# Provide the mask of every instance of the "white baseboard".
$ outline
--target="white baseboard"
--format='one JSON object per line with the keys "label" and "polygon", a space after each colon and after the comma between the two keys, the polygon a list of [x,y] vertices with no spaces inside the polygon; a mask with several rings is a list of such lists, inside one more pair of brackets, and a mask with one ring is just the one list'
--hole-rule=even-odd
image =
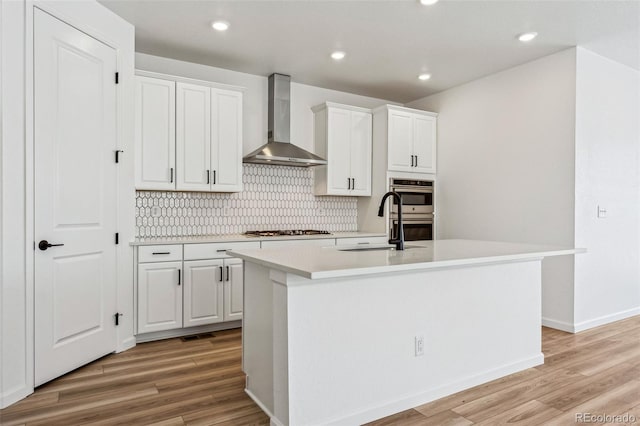
{"label": "white baseboard", "polygon": [[599,326],[631,317],[633,316],[640,315],[640,307],[630,309],[626,310],[584,321],[575,324],[574,328],[576,333]]}
{"label": "white baseboard", "polygon": [[33,387],[23,387],[12,390],[5,393],[0,394],[0,409],[3,409],[17,402],[26,397],[34,392]]}
{"label": "white baseboard", "polygon": [[286,426],[278,420],[271,412],[249,389],[245,388],[245,392],[262,410],[262,411],[270,417],[270,426]]}
{"label": "white baseboard", "polygon": [[574,324],[562,321],[552,319],[544,317],[542,317],[542,324],[543,326],[563,331],[571,333],[575,333],[575,328]]}
{"label": "white baseboard", "polygon": [[[541,353],[529,358],[472,376],[463,379],[446,385],[413,395],[404,397],[390,403],[368,409],[342,418],[329,420],[326,424],[337,425],[358,424],[362,424],[394,414],[435,400],[478,385],[539,365],[544,364],[544,355]],[[272,424],[279,424],[274,422],[272,416]]]}
{"label": "white baseboard", "polygon": [[136,346],[136,339],[133,335],[123,341],[118,345],[116,349],[116,353],[119,353],[127,350],[132,348]]}
{"label": "white baseboard", "polygon": [[571,333],[576,333],[607,324],[634,316],[640,315],[640,307],[634,308],[602,316],[577,323],[570,323],[551,319],[543,317],[542,320],[542,325],[548,327]]}

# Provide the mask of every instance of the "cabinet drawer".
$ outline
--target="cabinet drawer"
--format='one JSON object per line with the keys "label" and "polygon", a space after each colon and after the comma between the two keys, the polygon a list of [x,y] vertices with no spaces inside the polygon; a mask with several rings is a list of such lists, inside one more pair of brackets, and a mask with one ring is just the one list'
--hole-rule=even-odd
{"label": "cabinet drawer", "polygon": [[380,236],[378,237],[367,237],[345,238],[338,238],[336,241],[336,245],[340,246],[349,245],[355,245],[378,244],[388,244],[388,237],[384,236]]}
{"label": "cabinet drawer", "polygon": [[327,238],[325,239],[305,239],[289,240],[267,241],[262,241],[262,248],[284,247],[299,246],[311,245],[324,247],[335,246],[335,239],[331,238]]}
{"label": "cabinet drawer", "polygon": [[183,247],[180,243],[173,245],[162,245],[142,246],[138,247],[138,263],[154,262],[177,261],[182,261],[182,255]]}
{"label": "cabinet drawer", "polygon": [[220,258],[228,258],[233,256],[228,251],[243,249],[260,249],[260,241],[253,241],[249,242],[239,242],[217,243],[187,244],[184,245],[184,260],[196,260]]}

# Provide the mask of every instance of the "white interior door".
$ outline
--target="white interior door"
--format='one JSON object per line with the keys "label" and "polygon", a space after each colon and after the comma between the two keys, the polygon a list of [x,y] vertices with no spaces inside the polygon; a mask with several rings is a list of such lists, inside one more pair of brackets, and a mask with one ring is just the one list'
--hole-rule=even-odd
{"label": "white interior door", "polygon": [[[116,166],[114,160],[116,146],[116,54],[113,49],[44,12],[34,9],[34,103],[35,232],[35,384],[39,385],[113,351],[116,346],[114,315],[116,310],[116,249],[114,240],[116,229]],[[46,248],[46,242],[63,245]]]}

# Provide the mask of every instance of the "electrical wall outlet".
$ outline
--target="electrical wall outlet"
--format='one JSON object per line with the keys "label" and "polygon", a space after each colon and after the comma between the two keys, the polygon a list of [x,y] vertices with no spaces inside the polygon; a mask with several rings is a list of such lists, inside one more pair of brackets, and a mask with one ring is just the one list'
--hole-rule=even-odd
{"label": "electrical wall outlet", "polygon": [[607,210],[606,208],[602,206],[598,206],[597,217],[600,218],[606,218],[607,216]]}
{"label": "electrical wall outlet", "polygon": [[425,347],[424,336],[418,335],[416,336],[415,337],[415,355],[416,357],[423,356],[424,354]]}
{"label": "electrical wall outlet", "polygon": [[326,213],[324,208],[322,207],[318,207],[317,210],[317,216],[325,216]]}

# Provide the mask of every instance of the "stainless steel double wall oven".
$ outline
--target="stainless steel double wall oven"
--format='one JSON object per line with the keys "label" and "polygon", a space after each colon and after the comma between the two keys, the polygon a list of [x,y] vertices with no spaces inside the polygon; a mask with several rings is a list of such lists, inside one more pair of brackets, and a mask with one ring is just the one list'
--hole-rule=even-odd
{"label": "stainless steel double wall oven", "polygon": [[[390,190],[399,193],[402,198],[402,204],[403,222],[405,241],[432,240],[434,236],[433,234],[434,214],[434,181],[398,178],[390,178]],[[398,207],[397,202],[394,198],[391,208],[389,224],[391,238],[397,238],[398,229]]]}

